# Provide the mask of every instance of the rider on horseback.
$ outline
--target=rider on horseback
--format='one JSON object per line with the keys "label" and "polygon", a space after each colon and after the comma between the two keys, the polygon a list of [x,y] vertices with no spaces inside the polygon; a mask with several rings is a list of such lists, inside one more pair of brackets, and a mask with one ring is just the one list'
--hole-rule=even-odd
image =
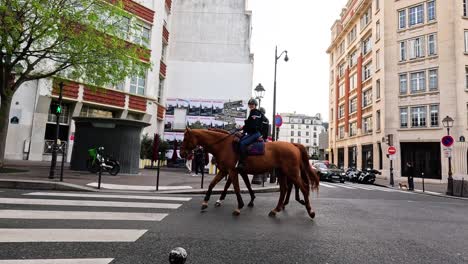
{"label": "rider on horseback", "polygon": [[253,143],[262,137],[261,130],[262,132],[263,118],[264,115],[257,109],[258,104],[255,99],[249,99],[248,104],[250,111],[248,118],[245,120],[245,124],[243,128],[243,135],[239,143],[239,149],[240,155],[238,163],[236,167],[239,170],[243,170],[245,166],[245,160],[247,156],[247,146]]}

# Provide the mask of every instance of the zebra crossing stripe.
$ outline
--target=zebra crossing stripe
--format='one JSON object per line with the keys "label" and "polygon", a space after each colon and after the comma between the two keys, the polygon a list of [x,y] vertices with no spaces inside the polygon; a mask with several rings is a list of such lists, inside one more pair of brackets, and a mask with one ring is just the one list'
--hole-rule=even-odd
{"label": "zebra crossing stripe", "polygon": [[148,203],[126,202],[102,201],[80,200],[65,200],[43,199],[34,199],[12,198],[0,198],[0,204],[12,204],[35,205],[51,205],[74,206],[82,206],[105,207],[116,207],[139,208],[143,208],[166,209],[175,209],[179,208],[182,204],[156,203]]}
{"label": "zebra crossing stripe", "polygon": [[[131,185],[111,184],[106,183],[102,183],[100,187],[104,189],[123,190],[146,191],[155,191],[156,187],[154,186],[149,186]],[[159,186],[159,190],[161,191],[172,190],[189,190],[194,188],[190,186]],[[88,183],[87,186],[94,187],[98,187],[98,183],[96,182],[91,182],[93,183]]]}
{"label": "zebra crossing stripe", "polygon": [[320,182],[320,185],[323,186],[330,188],[337,188],[337,187],[327,184]]}
{"label": "zebra crossing stripe", "polygon": [[67,197],[79,197],[102,198],[109,198],[124,199],[147,200],[156,200],[177,201],[190,201],[191,199],[192,198],[180,197],[158,196],[154,196],[132,195],[115,195],[93,194],[70,193],[40,192],[35,192],[31,193],[28,193],[23,195],[32,196],[44,196]]}
{"label": "zebra crossing stripe", "polygon": [[349,189],[356,189],[353,187],[349,186],[343,184],[341,185],[338,186],[344,188]]}
{"label": "zebra crossing stripe", "polygon": [[76,211],[55,211],[33,210],[0,210],[0,219],[54,219],[77,220],[110,220],[114,221],[118,220],[129,221],[160,221],[165,218],[169,214],[159,213],[136,213],[114,212],[98,212]]}
{"label": "zebra crossing stripe", "polygon": [[109,258],[96,258],[94,259],[88,258],[86,259],[32,259],[10,260],[0,260],[0,264],[107,264],[113,261],[115,259]]}
{"label": "zebra crossing stripe", "polygon": [[356,188],[367,190],[371,191],[374,190],[375,190],[375,189],[367,187],[360,186],[356,186]]}
{"label": "zebra crossing stripe", "polygon": [[148,230],[124,229],[11,229],[5,228],[7,229],[0,229],[0,243],[37,242],[134,242],[144,234]]}

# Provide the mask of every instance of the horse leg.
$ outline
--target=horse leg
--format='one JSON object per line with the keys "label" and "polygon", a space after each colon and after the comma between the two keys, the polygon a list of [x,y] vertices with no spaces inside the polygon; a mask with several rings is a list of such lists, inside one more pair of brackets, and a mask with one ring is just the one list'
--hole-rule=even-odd
{"label": "horse leg", "polygon": [[[305,205],[305,201],[301,199],[300,200],[300,195],[299,193],[300,189],[297,185],[293,185],[295,186],[295,197],[296,201],[300,203],[301,205]],[[307,187],[308,188],[309,188],[308,184]],[[290,191],[291,193],[291,190]]]}
{"label": "horse leg", "polygon": [[[292,190],[293,185],[291,181],[288,181],[288,185],[287,183],[288,188],[285,200],[283,206],[283,211],[288,203],[289,204],[290,195]],[[296,189],[297,191],[297,188]]]}
{"label": "horse leg", "polygon": [[280,174],[280,177],[278,178],[280,187],[280,195],[277,206],[272,210],[270,211],[269,216],[273,217],[276,216],[277,213],[281,211],[283,207],[283,203],[285,199],[285,197],[287,190],[287,184],[285,176],[286,175]]}
{"label": "horse leg", "polygon": [[241,176],[249,192],[251,199],[251,200],[248,205],[248,207],[253,207],[254,205],[255,195],[251,187],[251,183],[249,181],[248,175],[245,173],[241,173]]}
{"label": "horse leg", "polygon": [[312,209],[310,203],[309,197],[310,191],[310,187],[308,183],[304,183],[301,178],[295,178],[296,182],[295,184],[300,187],[300,189],[304,196],[304,200],[306,209],[308,214],[312,219],[315,217],[315,213]]}
{"label": "horse leg", "polygon": [[238,174],[237,170],[230,170],[229,175],[232,181],[237,199],[238,205],[238,207],[233,211],[233,215],[237,215],[236,216],[240,215],[240,210],[244,207],[244,203],[241,196],[240,191],[239,183]]}
{"label": "horse leg", "polygon": [[206,193],[205,196],[204,200],[202,204],[202,208],[200,209],[205,210],[208,206],[208,202],[212,193],[213,188],[214,188],[219,181],[223,178],[224,174],[222,171],[219,171],[213,180],[212,180]]}
{"label": "horse leg", "polygon": [[228,178],[224,187],[224,188],[223,192],[222,192],[220,197],[215,204],[215,207],[217,207],[221,206],[227,194],[227,192],[232,182],[230,178],[228,176]]}

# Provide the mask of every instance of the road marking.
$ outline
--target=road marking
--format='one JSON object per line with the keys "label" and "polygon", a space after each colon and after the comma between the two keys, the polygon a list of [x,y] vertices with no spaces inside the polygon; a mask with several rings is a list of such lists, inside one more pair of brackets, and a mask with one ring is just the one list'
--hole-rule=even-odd
{"label": "road marking", "polygon": [[338,184],[336,185],[343,188],[352,189],[356,189],[354,187],[348,186],[347,186],[344,184],[338,185]]}
{"label": "road marking", "polygon": [[109,258],[96,258],[94,259],[88,258],[86,259],[33,259],[11,260],[0,260],[0,264],[107,264],[113,261],[115,259]]}
{"label": "road marking", "polygon": [[[154,186],[149,186],[129,185],[111,184],[101,183],[101,188],[106,189],[123,190],[127,190],[148,191],[153,191],[157,188]],[[193,189],[191,186],[159,186],[159,190],[184,190]],[[91,182],[93,183],[88,183],[87,186],[95,187],[99,187],[97,182]]]}
{"label": "road marking", "polygon": [[124,229],[0,229],[0,243],[35,242],[134,242],[144,234],[148,230]]}
{"label": "road marking", "polygon": [[106,207],[119,207],[142,208],[169,209],[175,209],[179,208],[182,204],[158,203],[148,203],[126,202],[100,201],[82,200],[66,200],[44,199],[34,199],[12,198],[0,198],[0,204],[16,204],[39,205],[52,205],[75,206],[83,206]]}
{"label": "road marking", "polygon": [[46,196],[69,197],[80,197],[103,198],[109,198],[126,199],[130,199],[153,200],[157,200],[178,201],[189,201],[192,199],[190,198],[177,197],[157,196],[147,196],[125,195],[111,195],[91,194],[69,193],[64,193],[44,192],[35,192],[31,193],[28,193],[23,195],[40,196]]}
{"label": "road marking", "polygon": [[360,186],[356,186],[356,188],[367,190],[371,191],[374,190],[375,190],[375,189],[367,187]]}
{"label": "road marking", "polygon": [[165,218],[169,214],[157,213],[136,213],[114,212],[98,212],[76,211],[54,211],[32,210],[0,210],[0,218],[5,219],[55,219],[78,220],[110,220],[114,221],[116,220],[139,221],[160,221]]}
{"label": "road marking", "polygon": [[330,188],[337,188],[337,187],[327,184],[320,182],[320,185],[323,186]]}

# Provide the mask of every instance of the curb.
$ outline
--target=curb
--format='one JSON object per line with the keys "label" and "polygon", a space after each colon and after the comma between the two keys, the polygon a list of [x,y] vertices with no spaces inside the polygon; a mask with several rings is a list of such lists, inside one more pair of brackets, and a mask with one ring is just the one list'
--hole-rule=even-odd
{"label": "curb", "polygon": [[13,189],[23,189],[42,190],[46,190],[69,191],[78,191],[93,192],[97,192],[98,190],[77,185],[68,183],[60,182],[45,181],[33,180],[26,180],[4,179],[0,179],[0,188]]}
{"label": "curb", "polygon": [[[416,194],[432,196],[446,198],[462,200],[468,200],[468,198],[464,197],[462,197],[446,195],[442,193],[428,192],[424,192],[421,190],[416,189],[410,193],[414,193]],[[374,185],[386,188],[393,189],[397,189],[397,188],[385,185],[379,184],[375,184],[374,182]],[[409,190],[408,192],[410,192]]]}
{"label": "curb", "polygon": [[[0,179],[0,188],[11,189],[49,190],[64,191],[96,192],[109,192],[132,193],[142,193],[165,194],[205,194],[208,189],[173,190],[165,191],[131,191],[127,190],[105,189],[98,189],[86,187],[79,185],[62,182],[43,181],[35,180],[26,180],[4,179]],[[275,186],[273,187],[268,187],[252,188],[255,193],[262,193],[279,192],[279,186]],[[221,194],[223,191],[223,189],[213,189],[212,194]],[[248,189],[241,189],[241,193],[248,193]],[[234,194],[234,192],[231,188],[227,193],[230,194]]]}

